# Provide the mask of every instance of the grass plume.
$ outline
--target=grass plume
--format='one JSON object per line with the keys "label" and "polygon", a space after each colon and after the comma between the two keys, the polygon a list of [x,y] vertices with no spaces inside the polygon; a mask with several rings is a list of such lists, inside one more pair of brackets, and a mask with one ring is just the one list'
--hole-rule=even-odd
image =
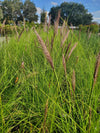
{"label": "grass plume", "polygon": [[78,43],[75,43],[70,52],[67,58],[67,62],[70,57],[72,53],[76,47]]}
{"label": "grass plume", "polygon": [[65,59],[67,56],[68,52],[71,45],[71,41],[68,45],[68,46],[65,53]]}
{"label": "grass plume", "polygon": [[90,105],[91,95],[92,97],[92,92],[95,86],[97,78],[100,65],[100,51],[99,54],[98,54],[96,62],[95,67],[93,78],[93,82],[92,87],[90,93],[89,99],[89,103]]}
{"label": "grass plume", "polygon": [[44,54],[46,58],[50,64],[53,70],[54,70],[54,67],[52,59],[48,50],[47,49],[47,48],[44,42],[40,36],[35,29],[34,27],[34,31],[42,47]]}
{"label": "grass plume", "polygon": [[93,84],[92,88],[93,90],[97,79],[97,78],[100,65],[100,52],[97,57],[96,65],[95,65],[94,78],[93,76],[94,80],[93,78]]}
{"label": "grass plume", "polygon": [[48,109],[48,99],[47,99],[45,107],[45,112],[44,116],[43,129],[43,133],[45,133],[46,125],[46,121]]}
{"label": "grass plume", "polygon": [[61,44],[61,48],[62,47],[64,43],[68,37],[68,36],[70,32],[70,30],[68,30],[67,33],[62,40]]}
{"label": "grass plume", "polygon": [[66,63],[65,58],[63,53],[63,63],[65,74],[66,76]]}

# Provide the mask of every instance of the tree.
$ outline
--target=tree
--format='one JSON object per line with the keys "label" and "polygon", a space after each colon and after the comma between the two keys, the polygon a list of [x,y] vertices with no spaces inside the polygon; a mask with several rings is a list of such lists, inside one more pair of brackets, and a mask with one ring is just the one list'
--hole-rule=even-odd
{"label": "tree", "polygon": [[9,20],[7,19],[12,20],[12,2],[7,0],[5,0],[2,2],[2,6],[4,19],[7,18],[5,19]]}
{"label": "tree", "polygon": [[19,0],[12,0],[12,6],[13,4],[12,11],[12,16],[13,20],[17,23],[18,21],[23,20],[22,11],[23,7],[23,3]]}
{"label": "tree", "polygon": [[27,20],[30,22],[34,21],[37,22],[38,18],[37,14],[36,16],[36,11],[37,11],[35,6],[34,3],[29,0],[26,0],[23,7],[23,15],[26,21]]}
{"label": "tree", "polygon": [[3,14],[1,6],[0,7],[0,20],[3,19]]}
{"label": "tree", "polygon": [[44,9],[41,13],[41,18],[40,19],[41,23],[44,23],[45,22],[46,14],[45,10]]}
{"label": "tree", "polygon": [[86,24],[90,24],[92,20],[92,16],[89,12],[88,14],[88,10],[86,10],[84,6],[81,4],[70,2],[71,3],[65,2],[63,3],[59,6],[55,7],[52,7],[49,14],[51,14],[51,23],[54,24],[54,22],[57,16],[58,12],[58,10],[61,10],[61,15],[60,24],[64,23],[63,22],[63,20],[67,20],[69,25],[71,25],[71,24],[76,26],[81,24],[85,25]]}
{"label": "tree", "polygon": [[5,19],[6,18],[8,20],[14,20],[16,23],[20,18],[20,21],[23,17],[22,16],[21,10],[23,5],[21,1],[19,0],[4,0],[2,3],[3,12],[4,18]]}

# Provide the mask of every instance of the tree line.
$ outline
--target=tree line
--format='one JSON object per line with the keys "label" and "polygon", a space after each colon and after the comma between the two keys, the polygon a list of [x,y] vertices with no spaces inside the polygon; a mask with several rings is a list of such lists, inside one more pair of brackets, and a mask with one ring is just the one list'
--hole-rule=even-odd
{"label": "tree line", "polygon": [[23,19],[24,17],[26,21],[33,22],[31,21],[37,22],[38,18],[38,15],[36,13],[37,11],[34,3],[29,0],[25,0],[24,4],[21,0],[5,0],[2,2],[0,2],[0,20],[3,21],[6,17],[7,21],[12,20],[16,22],[17,23],[19,21],[23,21]]}
{"label": "tree line", "polygon": [[[35,4],[30,0],[25,0],[24,4],[21,0],[5,0],[1,2],[0,3],[0,19],[3,23],[3,21],[6,17],[7,21],[12,20],[16,22],[14,23],[18,23],[18,21],[23,21],[23,17],[26,21],[33,22],[37,22],[38,20],[37,10]],[[64,20],[66,20],[67,21],[69,25],[74,25],[76,26],[82,24],[82,25],[86,25],[91,24],[93,18],[92,14],[88,12],[88,11],[82,4],[70,2],[63,2],[61,5],[54,7],[51,8],[49,14],[50,17],[51,15],[51,24],[55,24],[54,23],[57,17],[59,9],[60,11],[60,19],[59,23],[61,26]],[[41,23],[43,23],[45,22],[46,12],[44,9],[41,14],[41,18],[40,19]]]}

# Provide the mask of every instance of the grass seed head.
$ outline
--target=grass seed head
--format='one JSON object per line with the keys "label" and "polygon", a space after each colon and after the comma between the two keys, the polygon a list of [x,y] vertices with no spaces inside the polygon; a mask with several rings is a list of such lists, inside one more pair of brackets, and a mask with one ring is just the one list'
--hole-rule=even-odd
{"label": "grass seed head", "polygon": [[67,33],[62,40],[61,44],[61,48],[68,37],[70,30],[68,30]]}
{"label": "grass seed head", "polygon": [[63,53],[63,63],[65,74],[66,76],[66,63],[65,58]]}
{"label": "grass seed head", "polygon": [[54,24],[54,34],[56,35],[58,33],[58,29],[60,16],[61,11],[59,9],[58,14],[58,16]]}
{"label": "grass seed head", "polygon": [[70,57],[72,53],[76,47],[78,43],[75,43],[70,52],[67,58],[67,62]]}
{"label": "grass seed head", "polygon": [[54,70],[54,67],[52,59],[48,50],[47,49],[47,48],[44,42],[40,36],[35,29],[34,30],[39,42],[40,42],[41,45],[45,56],[48,61],[50,64],[53,70]]}
{"label": "grass seed head", "polygon": [[97,57],[96,63],[95,66],[94,77],[92,90],[94,88],[97,78],[100,65],[100,52]]}

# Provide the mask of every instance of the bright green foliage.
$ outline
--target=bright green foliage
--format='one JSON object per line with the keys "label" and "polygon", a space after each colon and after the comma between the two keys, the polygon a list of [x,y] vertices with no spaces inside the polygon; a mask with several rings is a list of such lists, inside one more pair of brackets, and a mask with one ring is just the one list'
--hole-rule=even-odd
{"label": "bright green foliage", "polygon": [[[33,30],[26,31],[21,35],[19,42],[15,35],[9,39],[9,42],[0,43],[0,133],[6,133],[10,132],[15,133],[40,133],[44,132],[57,133],[99,133],[99,121],[100,123],[99,115],[100,111],[99,107],[100,95],[100,68],[98,75],[96,83],[94,89],[92,93],[90,104],[89,103],[89,96],[93,81],[93,77],[95,66],[97,56],[100,51],[100,39],[96,34],[92,34],[88,41],[86,33],[81,33],[81,36],[78,31],[72,32],[71,30],[67,40],[66,40],[62,48],[61,46],[61,41],[62,37],[59,31],[54,40],[54,44],[51,52],[51,39],[53,35],[53,29],[49,29],[49,34],[43,31],[43,29],[38,28],[37,31],[46,44],[48,51],[49,51],[53,61],[55,70],[53,70],[44,55],[43,51],[39,42]],[[71,45],[68,54],[76,42],[79,42],[76,48],[71,55],[69,59],[66,63],[66,68],[67,72],[65,76],[62,58],[62,54],[66,55],[65,54],[67,47],[71,41]],[[75,92],[73,91],[72,86],[72,80],[73,68],[75,71]],[[48,44],[47,41],[47,36],[48,38]]]}

